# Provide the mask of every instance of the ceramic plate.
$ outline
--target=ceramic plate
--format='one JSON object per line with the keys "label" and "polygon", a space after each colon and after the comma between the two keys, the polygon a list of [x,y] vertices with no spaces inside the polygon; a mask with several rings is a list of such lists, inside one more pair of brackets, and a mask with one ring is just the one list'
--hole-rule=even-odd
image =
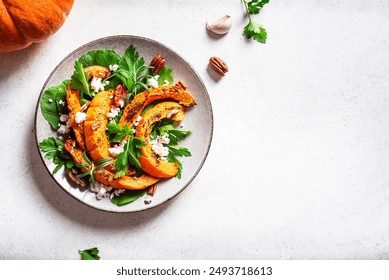
{"label": "ceramic plate", "polygon": [[122,55],[127,47],[132,44],[147,63],[158,53],[162,54],[166,59],[166,64],[173,69],[173,74],[175,81],[181,80],[185,83],[197,102],[196,106],[187,111],[184,122],[185,128],[191,130],[192,134],[179,144],[187,148],[192,152],[192,157],[180,157],[183,164],[182,179],[172,178],[158,183],[157,193],[153,196],[151,204],[145,204],[143,197],[132,203],[122,206],[113,205],[108,198],[97,200],[95,194],[89,191],[81,190],[71,185],[65,177],[64,168],[53,175],[52,172],[55,166],[51,161],[45,159],[43,153],[39,151],[41,158],[49,173],[61,188],[74,198],[87,205],[97,209],[113,212],[134,212],[153,208],[173,198],[189,185],[199,172],[207,156],[211,144],[213,129],[213,117],[211,103],[206,89],[200,77],[184,58],[166,46],[156,41],[142,37],[123,35],[102,38],[86,44],[75,50],[59,63],[47,79],[41,91],[36,109],[35,128],[37,144],[49,136],[57,137],[56,132],[51,129],[48,123],[41,114],[40,105],[42,94],[47,88],[60,84],[63,80],[71,78],[74,68],[74,62],[81,56],[89,51],[96,49],[111,49]]}

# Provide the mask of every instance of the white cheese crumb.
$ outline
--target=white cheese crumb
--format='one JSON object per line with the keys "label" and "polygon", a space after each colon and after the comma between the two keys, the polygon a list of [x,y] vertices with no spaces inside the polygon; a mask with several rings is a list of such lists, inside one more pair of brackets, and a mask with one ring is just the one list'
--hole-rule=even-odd
{"label": "white cheese crumb", "polygon": [[96,198],[99,200],[103,199],[105,197],[109,197],[110,195],[110,193],[109,193],[112,189],[113,188],[109,186],[105,186],[104,184],[97,182],[94,183],[96,184],[90,184],[90,190],[95,193],[96,193]]}
{"label": "white cheese crumb", "polygon": [[178,109],[174,110],[173,110],[167,114],[167,118],[170,118],[180,112],[180,110]]}
{"label": "white cheese crumb", "polygon": [[152,201],[152,200],[151,196],[147,195],[146,195],[144,199],[144,203],[147,205],[151,203]]}
{"label": "white cheese crumb", "polygon": [[65,106],[65,102],[62,100],[61,99],[58,103],[60,104],[58,105]]}
{"label": "white cheese crumb", "polygon": [[65,122],[69,119],[69,115],[65,114],[61,114],[60,116],[60,120],[61,122]]}
{"label": "white cheese crumb", "polygon": [[82,112],[77,112],[75,116],[75,121],[78,125],[79,124],[85,121],[86,117],[86,113]]}
{"label": "white cheese crumb", "polygon": [[114,196],[118,196],[126,191],[125,190],[125,189],[117,189],[111,193],[110,196],[111,200]]}
{"label": "white cheese crumb", "polygon": [[49,98],[51,99],[47,100],[51,103],[54,102],[53,99]]}
{"label": "white cheese crumb", "polygon": [[148,84],[152,87],[157,88],[158,86],[158,81],[159,75],[157,75],[153,76],[154,77],[148,79]]}
{"label": "white cheese crumb", "polygon": [[165,144],[169,144],[170,140],[167,136],[167,134],[160,136],[158,135],[156,139],[150,142],[152,149],[156,155],[157,155],[163,160],[167,161],[166,157],[169,153],[169,149],[166,147],[162,145]]}
{"label": "white cheese crumb", "polygon": [[124,151],[124,148],[122,146],[116,145],[114,147],[108,148],[109,153],[114,157],[116,157]]}
{"label": "white cheese crumb", "polygon": [[94,92],[98,93],[99,91],[103,91],[105,86],[107,85],[107,82],[103,83],[102,84],[102,79],[100,78],[93,77],[91,81],[91,89],[95,91]]}
{"label": "white cheese crumb", "polygon": [[168,80],[164,80],[164,85],[169,85],[170,84]]}
{"label": "white cheese crumb", "polygon": [[70,132],[70,130],[68,126],[63,124],[62,123],[57,131],[59,134],[65,134],[69,132]]}
{"label": "white cheese crumb", "polygon": [[125,100],[121,99],[118,101],[120,108],[123,108],[124,106],[124,101]]}
{"label": "white cheese crumb", "polygon": [[136,120],[134,124],[135,127],[137,127],[142,119],[142,117],[143,116],[139,115]]}
{"label": "white cheese crumb", "polygon": [[118,67],[118,65],[116,64],[112,65],[109,65],[109,70],[114,72],[117,71]]}
{"label": "white cheese crumb", "polygon": [[115,118],[118,114],[120,112],[120,108],[113,106],[112,105],[110,112],[107,114],[109,119],[111,120]]}

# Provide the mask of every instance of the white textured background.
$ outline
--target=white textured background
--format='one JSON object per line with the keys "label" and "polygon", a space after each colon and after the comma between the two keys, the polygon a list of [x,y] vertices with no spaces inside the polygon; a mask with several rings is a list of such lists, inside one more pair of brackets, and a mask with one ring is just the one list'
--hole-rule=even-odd
{"label": "white textured background", "polygon": [[[77,250],[98,246],[103,259],[389,259],[389,2],[385,0],[272,1],[253,19],[267,27],[268,41],[266,45],[246,40],[241,34],[246,21],[243,6],[239,0],[217,1],[172,1],[166,0],[144,1],[125,1],[77,0],[71,13],[61,30],[47,41],[20,52],[0,56],[1,183],[2,195],[0,206],[0,259],[80,259]],[[153,38],[171,47],[191,63],[205,82],[212,101],[215,123],[213,143],[207,161],[198,176],[188,188],[171,202],[150,211],[134,214],[112,214],[93,210],[72,199],[57,186],[43,167],[34,140],[33,123],[35,107],[41,87],[52,70],[66,55],[82,44],[101,37],[115,34],[131,34]],[[225,15],[232,15],[233,26],[229,34],[221,38],[213,38],[205,31],[205,21]],[[214,55],[224,58],[231,70],[225,77],[216,82],[207,71],[208,58]]]}

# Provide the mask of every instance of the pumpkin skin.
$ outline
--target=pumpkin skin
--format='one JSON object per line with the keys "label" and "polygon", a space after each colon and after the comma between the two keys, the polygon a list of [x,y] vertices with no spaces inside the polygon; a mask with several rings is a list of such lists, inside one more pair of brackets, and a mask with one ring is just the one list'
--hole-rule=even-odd
{"label": "pumpkin skin", "polygon": [[74,0],[0,0],[0,52],[5,53],[23,49],[36,42],[42,42],[59,30],[65,21],[73,5]]}

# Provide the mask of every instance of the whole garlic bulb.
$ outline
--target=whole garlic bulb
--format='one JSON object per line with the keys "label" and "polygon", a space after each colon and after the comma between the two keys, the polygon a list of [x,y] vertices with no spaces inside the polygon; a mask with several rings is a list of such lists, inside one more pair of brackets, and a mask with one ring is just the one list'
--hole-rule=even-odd
{"label": "whole garlic bulb", "polygon": [[232,21],[230,16],[229,15],[225,15],[214,22],[210,24],[207,21],[207,29],[213,32],[213,33],[220,34],[220,35],[228,33],[231,28],[232,24]]}

